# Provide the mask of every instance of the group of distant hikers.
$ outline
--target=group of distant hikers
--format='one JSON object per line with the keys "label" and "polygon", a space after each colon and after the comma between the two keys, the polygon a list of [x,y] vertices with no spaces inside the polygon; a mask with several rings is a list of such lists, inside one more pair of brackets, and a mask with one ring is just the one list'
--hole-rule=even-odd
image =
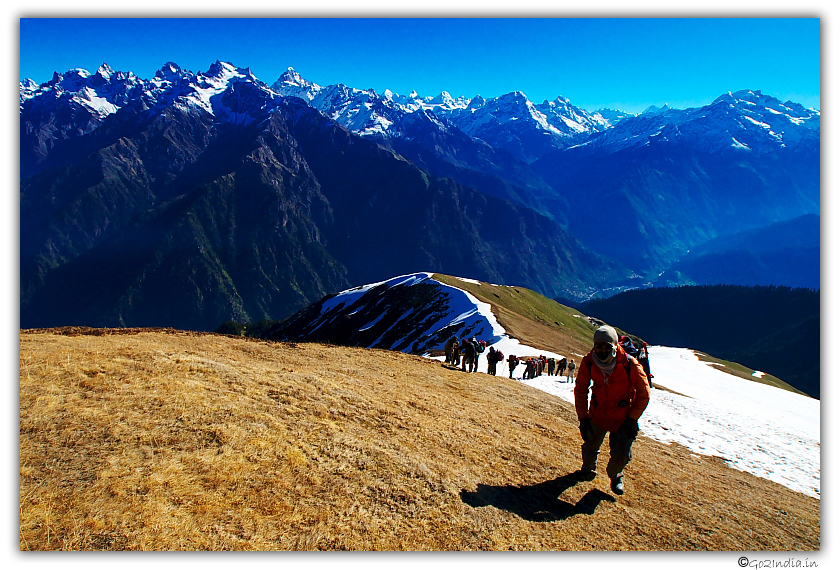
{"label": "group of distant hikers", "polygon": [[548,358],[543,355],[536,357],[524,357],[521,359],[514,355],[510,355],[508,359],[508,363],[510,378],[513,378],[514,370],[521,364],[525,364],[525,369],[523,373],[523,379],[532,379],[545,373],[549,376],[558,376],[563,378],[565,373],[566,382],[569,382],[574,376],[574,372],[576,365],[574,360],[567,360],[564,356],[558,360],[552,357]]}
{"label": "group of distant hikers", "polygon": [[[473,372],[477,371],[479,355],[486,350],[486,342],[477,340],[474,336],[471,338],[464,338],[459,341],[457,337],[453,335],[445,345],[445,362],[456,367],[460,366],[463,371]],[[488,374],[492,366],[492,374],[495,375],[495,355],[488,354]]]}
{"label": "group of distant hikers", "polygon": [[[510,377],[514,378],[514,370],[521,364],[525,365],[523,379],[532,379],[545,373],[550,376],[566,377],[566,383],[575,377],[574,398],[581,439],[582,468],[573,475],[580,481],[590,481],[596,478],[596,466],[601,446],[608,432],[610,455],[606,470],[613,492],[618,495],[624,495],[624,469],[632,457],[631,448],[639,432],[638,421],[647,406],[653,385],[647,343],[642,341],[638,347],[626,336],[619,337],[615,328],[605,325],[595,330],[592,349],[577,366],[574,359],[538,357],[519,357],[510,354],[507,359]],[[477,372],[479,355],[487,351],[488,373],[495,376],[497,364],[505,360],[502,352],[473,337],[459,339],[453,335],[445,345],[445,362],[464,371]]]}
{"label": "group of distant hikers", "polygon": [[[492,346],[488,348],[485,340],[477,340],[475,336],[469,338],[465,337],[459,340],[456,336],[452,336],[445,345],[445,362],[468,372],[477,372],[480,355],[487,351],[487,374],[497,376],[497,364],[505,360],[504,354]],[[574,378],[577,367],[574,359],[548,357],[544,356],[520,358],[511,354],[507,359],[509,371],[509,377],[513,379],[514,371],[521,363],[525,365],[522,379],[532,379],[543,375],[565,377],[565,381],[569,382]],[[639,361],[645,372],[651,388],[652,386],[648,349],[648,344],[644,341],[638,348],[628,336],[620,336],[618,343],[626,353]]]}

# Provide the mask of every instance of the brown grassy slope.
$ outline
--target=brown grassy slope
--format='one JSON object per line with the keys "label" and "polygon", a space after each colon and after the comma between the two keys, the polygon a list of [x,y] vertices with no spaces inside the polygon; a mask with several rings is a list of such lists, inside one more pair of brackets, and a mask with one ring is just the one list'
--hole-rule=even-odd
{"label": "brown grassy slope", "polygon": [[191,549],[534,550],[819,550],[820,501],[727,467],[722,461],[695,456],[683,448],[640,438],[627,471],[627,495],[614,498],[602,469],[596,481],[576,484],[567,476],[579,466],[579,437],[572,407],[564,401],[505,378],[454,371],[421,357],[384,351],[313,345],[278,344],[230,337],[164,331],[94,336],[20,331],[20,549]]}

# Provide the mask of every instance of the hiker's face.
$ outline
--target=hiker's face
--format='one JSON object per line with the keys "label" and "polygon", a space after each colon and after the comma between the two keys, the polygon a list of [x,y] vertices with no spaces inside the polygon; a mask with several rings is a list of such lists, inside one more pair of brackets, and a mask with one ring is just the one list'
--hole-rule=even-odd
{"label": "hiker's face", "polygon": [[603,342],[598,342],[594,344],[594,351],[597,356],[602,360],[609,358],[612,354],[613,349],[613,345],[611,343]]}

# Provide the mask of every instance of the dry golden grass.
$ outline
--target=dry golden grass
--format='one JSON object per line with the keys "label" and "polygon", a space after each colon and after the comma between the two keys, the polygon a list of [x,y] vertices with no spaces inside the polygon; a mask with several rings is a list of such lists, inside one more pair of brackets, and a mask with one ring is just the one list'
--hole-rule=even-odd
{"label": "dry golden grass", "polygon": [[693,455],[684,448],[640,438],[627,471],[627,495],[614,498],[602,468],[596,481],[575,484],[568,475],[579,467],[579,435],[571,404],[506,378],[453,371],[434,361],[400,353],[309,344],[296,345],[167,330],[81,331],[20,331],[20,549],[25,550],[509,550],[819,550],[820,501],[727,467],[722,461]]}

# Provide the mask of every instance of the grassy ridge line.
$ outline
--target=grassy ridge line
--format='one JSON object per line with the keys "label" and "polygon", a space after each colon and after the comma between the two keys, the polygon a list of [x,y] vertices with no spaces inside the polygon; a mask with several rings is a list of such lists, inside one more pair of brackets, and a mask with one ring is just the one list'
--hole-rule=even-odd
{"label": "grassy ridge line", "polygon": [[[435,274],[434,279],[454,287],[467,291],[481,301],[490,304],[493,313],[503,328],[521,343],[538,349],[581,357],[591,349],[593,331],[597,328],[581,311],[570,308],[531,290],[515,286],[496,286],[485,283],[477,284],[450,276]],[[808,395],[773,375],[767,374],[760,378],[753,376],[753,370],[739,364],[694,351],[702,360],[716,364],[718,369],[734,376],[807,396]],[[626,334],[636,341],[640,339],[631,333],[615,327],[620,334]]]}
{"label": "grassy ridge line", "polygon": [[499,323],[511,337],[518,339],[522,344],[542,350],[574,355],[578,357],[584,355],[591,349],[592,335],[596,327],[590,323],[586,317],[579,312],[526,288],[513,286],[497,286],[485,283],[478,284],[442,274],[434,274],[433,278],[443,283],[468,292],[482,302],[489,304],[494,315]]}
{"label": "grassy ridge line", "polygon": [[753,375],[755,371],[752,369],[736,363],[717,358],[707,354],[698,351],[694,351],[701,361],[709,362],[715,364],[717,368],[737,377],[779,388],[788,391],[796,393],[808,397],[812,397],[775,376],[766,373],[760,378]]}
{"label": "grassy ridge line", "polygon": [[718,459],[698,456],[681,447],[640,438],[627,474],[628,494],[616,500],[602,472],[595,481],[575,484],[567,475],[579,467],[579,438],[572,405],[512,380],[452,371],[421,357],[394,352],[310,344],[273,343],[233,337],[138,331],[134,334],[61,334],[20,332],[20,549],[127,550],[735,550],[812,550],[820,548],[820,501],[731,468]]}

